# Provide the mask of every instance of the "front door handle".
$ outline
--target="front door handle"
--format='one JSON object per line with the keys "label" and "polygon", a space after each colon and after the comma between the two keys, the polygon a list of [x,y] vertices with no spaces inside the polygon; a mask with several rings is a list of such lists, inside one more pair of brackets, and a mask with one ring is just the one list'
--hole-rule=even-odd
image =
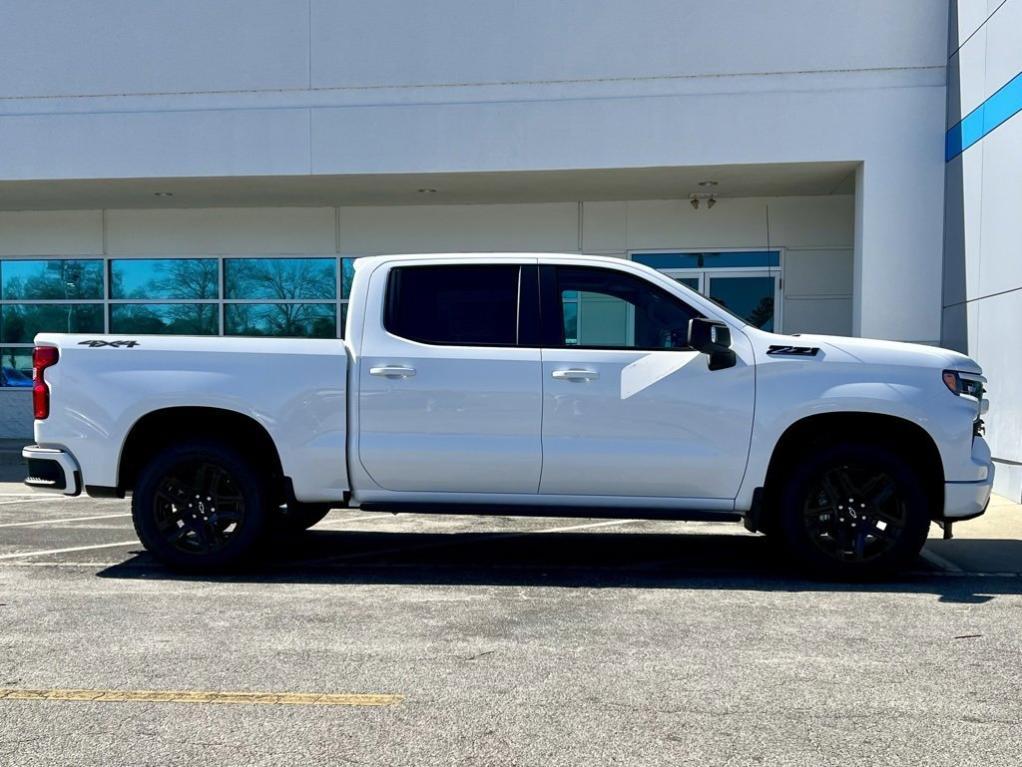
{"label": "front door handle", "polygon": [[383,365],[385,366],[371,367],[369,371],[371,375],[376,376],[396,378],[405,378],[415,376],[416,370],[412,367],[400,365]]}
{"label": "front door handle", "polygon": [[585,369],[569,369],[565,370],[554,370],[551,375],[554,379],[574,381],[589,381],[599,379],[599,374],[597,371]]}

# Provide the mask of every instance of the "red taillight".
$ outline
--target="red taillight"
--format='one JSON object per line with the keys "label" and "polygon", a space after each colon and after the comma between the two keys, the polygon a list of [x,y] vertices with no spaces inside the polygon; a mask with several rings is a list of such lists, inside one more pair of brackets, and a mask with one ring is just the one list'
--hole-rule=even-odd
{"label": "red taillight", "polygon": [[44,379],[44,370],[57,363],[59,356],[58,349],[54,347],[36,346],[33,351],[33,397],[34,417],[39,420],[46,419],[49,414],[50,407],[48,387]]}

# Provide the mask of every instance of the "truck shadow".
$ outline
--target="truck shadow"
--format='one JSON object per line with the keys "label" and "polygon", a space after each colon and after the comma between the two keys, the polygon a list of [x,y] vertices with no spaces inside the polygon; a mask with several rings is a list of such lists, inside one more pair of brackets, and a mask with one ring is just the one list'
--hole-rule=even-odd
{"label": "truck shadow", "polygon": [[[921,558],[909,572],[884,581],[838,582],[807,578],[764,537],[747,535],[630,533],[599,532],[544,534],[521,532],[459,532],[455,533],[312,531],[275,543],[272,553],[264,553],[257,567],[216,574],[183,574],[166,569],[144,552],[99,572],[99,577],[196,580],[205,582],[540,586],[570,588],[723,589],[769,591],[933,593],[946,602],[984,603],[999,595],[1022,594],[1022,578],[1015,575],[975,575],[943,572]],[[997,549],[995,559],[1022,562],[1022,541],[970,541],[973,550]]]}

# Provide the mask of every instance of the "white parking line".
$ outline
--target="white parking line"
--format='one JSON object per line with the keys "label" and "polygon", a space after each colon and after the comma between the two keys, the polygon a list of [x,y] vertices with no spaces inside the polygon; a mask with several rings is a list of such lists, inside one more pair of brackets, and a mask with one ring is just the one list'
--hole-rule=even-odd
{"label": "white parking line", "polygon": [[630,519],[619,519],[600,522],[544,529],[533,531],[524,531],[521,533],[508,533],[508,535],[517,535],[543,533],[549,533],[564,532],[601,527],[622,525],[636,522],[638,520]]}
{"label": "white parking line", "polygon": [[57,554],[108,548],[121,547],[131,545],[141,545],[137,539],[129,541],[105,544],[99,544],[76,547],[34,551],[0,555],[0,560],[5,560]]}
{"label": "white parking line", "polygon": [[131,513],[116,513],[110,514],[59,519],[53,520],[37,520],[28,522],[6,523],[0,524],[0,528],[20,527],[53,525],[58,524],[72,522],[96,520],[123,517],[130,517]]}
{"label": "white parking line", "polygon": [[[309,530],[316,530],[331,526],[341,525],[353,522],[363,521],[372,519],[379,520],[385,518],[387,512],[378,512],[359,516],[330,520],[318,523]],[[404,514],[401,517],[405,518],[412,515]]]}
{"label": "white parking line", "polygon": [[33,497],[26,497],[22,500],[0,501],[0,506],[13,505],[59,500],[57,497],[45,497],[35,496]]}

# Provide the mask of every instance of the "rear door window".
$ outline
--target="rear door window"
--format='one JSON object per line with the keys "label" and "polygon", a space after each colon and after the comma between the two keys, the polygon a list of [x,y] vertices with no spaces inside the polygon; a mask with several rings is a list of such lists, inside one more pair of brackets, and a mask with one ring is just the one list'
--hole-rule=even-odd
{"label": "rear door window", "polygon": [[519,300],[522,266],[517,264],[476,264],[472,265],[404,266],[391,269],[388,280],[384,325],[390,333],[411,340],[434,345],[516,346],[519,342]]}

